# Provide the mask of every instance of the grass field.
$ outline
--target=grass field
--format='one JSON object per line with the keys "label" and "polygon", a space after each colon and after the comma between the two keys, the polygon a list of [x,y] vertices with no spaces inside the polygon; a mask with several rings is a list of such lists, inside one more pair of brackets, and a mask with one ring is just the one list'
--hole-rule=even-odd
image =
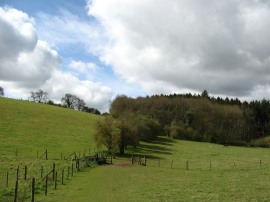
{"label": "grass field", "polygon": [[[142,142],[137,149],[128,148],[125,157],[117,157],[113,161],[113,165],[109,165],[85,168],[81,172],[75,173],[73,177],[65,181],[65,185],[59,185],[57,190],[53,190],[53,184],[50,185],[48,196],[44,196],[43,189],[37,190],[36,201],[74,201],[78,202],[91,201],[270,201],[270,148],[225,147],[215,144],[173,140],[160,136],[155,142]],[[0,183],[0,201],[12,201],[15,170],[19,164],[22,169],[24,165],[29,165],[29,178],[38,174],[40,166],[44,164],[47,171],[51,168],[52,163],[56,163],[58,167],[65,166],[71,162],[60,160],[60,154],[67,155],[75,151],[82,153],[91,149],[90,154],[94,149],[92,137],[95,121],[102,117],[89,114],[47,105],[15,100],[0,98]],[[136,163],[131,165],[131,155],[135,157],[139,155],[147,157],[146,166],[141,166]],[[10,187],[5,188],[5,175],[7,170],[13,173]],[[47,148],[49,160],[37,159],[37,149],[41,155]],[[26,197],[30,195],[30,187],[21,191],[27,192]],[[41,181],[37,186],[42,187]]]}
{"label": "grass field", "polygon": [[[60,187],[59,190],[50,193],[48,198],[41,197],[39,201],[58,201],[62,200],[67,201],[173,201],[270,201],[270,149],[233,147],[225,147],[221,145],[183,141],[174,141],[164,138],[160,138],[160,141],[153,143],[142,143],[134,155],[140,154],[149,156],[146,166],[132,165],[130,158],[118,158],[114,161],[114,165],[101,166],[93,169],[87,169],[83,172],[75,176],[70,185]],[[189,161],[189,169],[186,168],[186,161]],[[128,156],[133,153],[130,149]],[[171,163],[173,159],[173,164],[171,169]],[[209,162],[212,162],[211,169]]]}

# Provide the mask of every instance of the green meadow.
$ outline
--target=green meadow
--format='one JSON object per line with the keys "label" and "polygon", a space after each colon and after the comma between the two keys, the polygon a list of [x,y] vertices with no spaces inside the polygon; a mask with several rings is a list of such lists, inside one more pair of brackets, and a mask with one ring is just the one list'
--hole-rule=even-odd
{"label": "green meadow", "polygon": [[[89,167],[83,169],[65,181],[64,185],[59,184],[55,191],[51,183],[47,197],[42,189],[42,181],[38,185],[41,189],[36,191],[35,201],[74,201],[78,202],[91,201],[244,201],[270,201],[270,148],[225,147],[216,144],[175,140],[160,136],[157,140],[150,142],[141,142],[137,148],[128,147],[125,156],[115,158],[112,165]],[[48,171],[54,162],[60,169],[70,164],[70,160],[61,160],[61,154],[66,156],[73,152],[81,153],[92,153],[96,150],[92,137],[95,131],[94,126],[95,122],[102,117],[90,114],[48,105],[10,99],[0,98],[0,135],[1,139],[0,146],[0,201],[13,201],[14,174],[18,164],[22,169],[24,165],[29,165],[29,178],[38,175],[41,165]],[[6,171],[13,173],[9,188],[5,186]],[[146,157],[146,166],[137,165],[137,156]],[[25,198],[21,197],[21,201],[29,201],[30,188],[24,188]],[[37,150],[40,156],[47,149],[48,151],[48,160],[37,158]],[[130,165],[132,156],[134,160],[134,165]]]}

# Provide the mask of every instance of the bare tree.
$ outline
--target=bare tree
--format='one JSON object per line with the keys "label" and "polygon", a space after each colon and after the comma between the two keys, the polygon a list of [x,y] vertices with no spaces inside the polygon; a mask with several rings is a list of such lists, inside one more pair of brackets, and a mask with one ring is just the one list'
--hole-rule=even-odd
{"label": "bare tree", "polygon": [[4,96],[4,90],[0,85],[0,96]]}
{"label": "bare tree", "polygon": [[35,102],[42,103],[46,103],[48,100],[48,93],[40,89],[36,92],[31,92],[30,100]]}

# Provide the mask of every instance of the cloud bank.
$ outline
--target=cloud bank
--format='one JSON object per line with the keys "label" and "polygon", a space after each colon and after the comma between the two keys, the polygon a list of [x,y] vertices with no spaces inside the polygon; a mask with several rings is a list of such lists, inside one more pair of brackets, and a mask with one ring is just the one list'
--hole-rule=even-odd
{"label": "cloud bank", "polygon": [[100,57],[103,62],[112,66],[117,74],[129,82],[138,83],[148,94],[182,92],[186,91],[197,92],[207,89],[211,94],[233,96],[254,99],[269,96],[270,74],[270,2],[260,0],[248,0],[244,1],[234,0],[221,1],[207,0],[203,1],[191,0],[173,0],[164,2],[163,0],[131,0],[127,1],[115,0],[90,0],[88,4],[88,14],[96,18],[102,25],[110,42],[101,50]]}

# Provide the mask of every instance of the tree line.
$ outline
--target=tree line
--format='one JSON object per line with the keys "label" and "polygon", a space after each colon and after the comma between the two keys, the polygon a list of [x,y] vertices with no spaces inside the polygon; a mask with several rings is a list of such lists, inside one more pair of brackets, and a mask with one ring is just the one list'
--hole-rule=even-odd
{"label": "tree line", "polygon": [[160,95],[132,98],[122,95],[115,98],[110,107],[110,117],[99,123],[97,127],[96,141],[100,144],[106,142],[107,147],[113,151],[119,150],[122,155],[127,145],[137,146],[140,140],[151,140],[160,135],[165,135],[172,138],[178,139],[198,141],[209,142],[227,145],[251,145],[254,140],[267,137],[270,133],[270,104],[269,100],[264,99],[260,101],[242,102],[238,99],[221,98],[209,97],[208,93],[205,89],[201,94],[182,94]]}
{"label": "tree line", "polygon": [[35,102],[41,103],[45,103],[51,105],[58,106],[66,108],[68,108],[84,112],[91,113],[99,115],[101,114],[100,111],[94,108],[91,108],[87,106],[86,105],[83,99],[82,99],[75,95],[68,93],[64,95],[61,100],[61,104],[57,104],[55,103],[51,100],[49,100],[48,93],[40,89],[38,91],[34,92],[32,91],[30,94],[29,100]]}

